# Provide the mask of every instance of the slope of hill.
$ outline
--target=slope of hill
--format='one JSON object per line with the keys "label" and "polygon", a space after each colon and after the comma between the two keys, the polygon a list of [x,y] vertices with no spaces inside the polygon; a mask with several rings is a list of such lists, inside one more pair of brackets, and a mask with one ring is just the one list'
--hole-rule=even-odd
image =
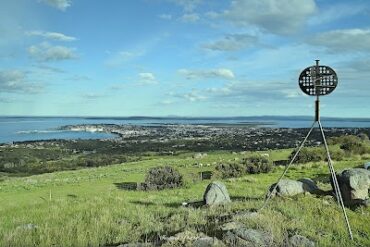
{"label": "slope of hill", "polygon": [[[256,174],[222,180],[226,185],[233,202],[225,206],[213,208],[186,208],[181,206],[182,202],[201,200],[209,180],[197,180],[198,172],[206,170],[214,170],[216,164],[242,158],[246,153],[212,152],[198,159],[194,159],[192,153],[186,153],[175,157],[167,156],[155,156],[147,160],[73,171],[58,172],[19,178],[4,178],[0,183],[0,246],[116,246],[123,243],[154,242],[163,237],[187,230],[195,232],[202,232],[210,236],[217,236],[215,227],[224,221],[224,216],[240,210],[253,210],[261,207],[268,186],[275,182],[281,173],[283,168],[276,167],[273,172],[266,174]],[[307,194],[291,198],[274,198],[269,206],[253,218],[238,220],[249,227],[269,233],[272,237],[274,246],[283,246],[288,235],[297,233],[311,239],[319,246],[370,246],[370,208],[348,209],[348,214],[354,233],[354,243],[349,240],[340,209],[332,198]],[[186,184],[183,188],[158,191],[127,191],[120,188],[119,184],[123,182],[143,182],[147,169],[159,165],[170,165],[175,167],[185,176]],[[330,189],[328,169],[324,161],[293,166],[286,177],[294,179],[307,177],[315,179],[322,189]],[[355,156],[334,164],[336,170],[360,165],[367,156]],[[278,150],[269,152],[271,158],[275,160],[287,158],[291,150]]]}

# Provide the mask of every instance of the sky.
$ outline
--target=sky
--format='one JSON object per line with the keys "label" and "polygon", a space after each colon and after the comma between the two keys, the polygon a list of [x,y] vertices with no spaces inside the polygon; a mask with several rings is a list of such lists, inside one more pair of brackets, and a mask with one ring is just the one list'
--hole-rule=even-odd
{"label": "sky", "polygon": [[0,0],[0,115],[59,116],[212,116],[313,115],[315,98],[303,94],[298,87],[298,76],[304,68],[314,65],[316,59],[320,59],[320,64],[332,67],[337,73],[339,79],[338,86],[334,92],[321,98],[322,115],[333,117],[370,117],[370,0],[239,0],[230,1],[222,0],[99,0]]}

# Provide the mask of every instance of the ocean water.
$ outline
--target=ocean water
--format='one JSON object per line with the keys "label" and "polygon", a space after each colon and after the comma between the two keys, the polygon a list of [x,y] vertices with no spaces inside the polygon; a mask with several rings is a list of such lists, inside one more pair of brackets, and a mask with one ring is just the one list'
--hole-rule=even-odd
{"label": "ocean water", "polygon": [[[233,125],[242,124],[255,124],[262,127],[283,128],[309,128],[313,121],[312,117],[288,117],[266,116],[260,117],[236,117],[214,118],[192,118],[170,117],[161,118],[145,117],[102,118],[65,117],[0,117],[0,143],[8,143],[20,141],[35,140],[64,139],[99,139],[114,138],[114,135],[107,133],[76,131],[70,131],[58,130],[59,127],[67,125],[88,124],[125,124],[146,126],[151,125],[178,124],[229,124]],[[323,118],[322,123],[324,127],[368,128],[370,128],[370,119],[351,119],[329,118]]]}

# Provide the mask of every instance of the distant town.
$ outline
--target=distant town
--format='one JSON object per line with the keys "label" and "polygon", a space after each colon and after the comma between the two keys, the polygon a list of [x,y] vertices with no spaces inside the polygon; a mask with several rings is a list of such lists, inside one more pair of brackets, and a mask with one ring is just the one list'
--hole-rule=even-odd
{"label": "distant town", "polygon": [[[86,124],[81,125],[70,125],[61,127],[61,130],[99,132],[115,134],[117,138],[105,140],[120,143],[146,143],[150,142],[157,143],[166,143],[176,141],[198,141],[197,145],[202,146],[207,143],[216,149],[223,149],[227,150],[231,149],[242,150],[262,150],[288,148],[296,147],[302,140],[308,130],[304,128],[264,128],[254,124],[234,125],[169,125],[147,126],[105,124]],[[347,135],[357,135],[362,132],[370,135],[370,128],[329,128],[325,130],[327,137]],[[307,143],[308,146],[313,146],[320,145],[322,140],[318,130],[313,132]],[[181,144],[180,148],[187,144]],[[178,146],[173,146],[174,149]]]}

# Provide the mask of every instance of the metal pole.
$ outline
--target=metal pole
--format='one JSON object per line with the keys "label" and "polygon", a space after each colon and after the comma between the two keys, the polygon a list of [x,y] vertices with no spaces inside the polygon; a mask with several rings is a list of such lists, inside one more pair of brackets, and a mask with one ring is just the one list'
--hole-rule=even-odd
{"label": "metal pole", "polygon": [[291,165],[294,161],[304,145],[312,131],[316,122],[315,120],[312,125],[308,133],[304,139],[295,153],[289,164],[286,166],[283,172],[279,178],[277,182],[273,188],[272,191],[269,192],[267,197],[263,205],[259,210],[259,211],[265,208],[271,198],[282,178],[284,177],[288,170]]}
{"label": "metal pole", "polygon": [[343,201],[340,189],[336,176],[335,172],[330,155],[329,149],[327,144],[324,132],[320,121],[318,121],[318,124],[320,128],[324,143],[328,160],[329,169],[331,173],[333,181],[334,188],[337,194],[336,195],[343,212],[344,217],[349,235],[351,240],[353,240],[353,236],[349,221],[347,216]]}
{"label": "metal pole", "polygon": [[315,110],[315,121],[319,121],[320,119],[320,107],[319,102],[320,104],[319,97],[319,93],[320,95],[319,88],[316,86],[320,86],[322,84],[320,83],[321,79],[319,67],[319,61],[321,60],[315,60],[316,62],[315,68],[314,85],[316,92]]}

